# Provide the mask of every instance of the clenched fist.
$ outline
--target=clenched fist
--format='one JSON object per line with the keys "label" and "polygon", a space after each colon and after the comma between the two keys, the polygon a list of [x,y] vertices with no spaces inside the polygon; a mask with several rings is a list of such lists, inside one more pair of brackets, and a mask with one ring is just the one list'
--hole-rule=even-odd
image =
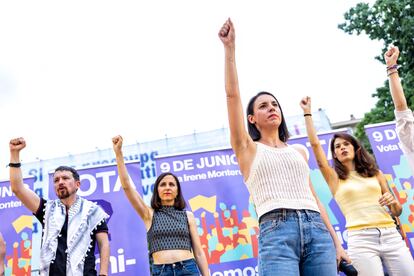
{"label": "clenched fist", "polygon": [[112,138],[113,145],[113,148],[116,153],[121,151],[122,150],[122,146],[123,140],[122,136],[118,135]]}
{"label": "clenched fist", "polygon": [[233,24],[230,18],[223,24],[223,25],[220,30],[218,34],[218,35],[220,39],[226,47],[234,47],[235,43],[235,32]]}
{"label": "clenched fist", "polygon": [[19,138],[11,139],[9,145],[11,153],[12,152],[19,152],[26,146],[26,142],[25,142],[24,138],[20,137]]}

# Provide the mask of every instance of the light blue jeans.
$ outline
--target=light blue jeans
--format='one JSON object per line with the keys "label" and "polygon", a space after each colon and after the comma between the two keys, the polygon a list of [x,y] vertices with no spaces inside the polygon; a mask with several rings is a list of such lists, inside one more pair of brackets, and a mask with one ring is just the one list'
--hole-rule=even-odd
{"label": "light blue jeans", "polygon": [[336,251],[332,239],[318,212],[307,210],[277,209],[263,215],[260,219],[259,252],[259,276],[274,276],[278,275],[289,276],[305,275],[316,276],[337,276]]}
{"label": "light blue jeans", "polygon": [[154,276],[199,276],[200,274],[198,267],[194,259],[190,259],[182,261],[171,264],[153,264],[151,267],[151,275]]}

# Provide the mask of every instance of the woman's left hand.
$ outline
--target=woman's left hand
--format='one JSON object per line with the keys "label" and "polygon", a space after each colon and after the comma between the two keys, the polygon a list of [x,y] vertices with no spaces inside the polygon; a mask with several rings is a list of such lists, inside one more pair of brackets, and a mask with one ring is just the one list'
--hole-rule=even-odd
{"label": "woman's left hand", "polygon": [[385,192],[380,198],[378,201],[381,206],[388,206],[393,204],[397,202],[396,201],[393,195],[389,192]]}

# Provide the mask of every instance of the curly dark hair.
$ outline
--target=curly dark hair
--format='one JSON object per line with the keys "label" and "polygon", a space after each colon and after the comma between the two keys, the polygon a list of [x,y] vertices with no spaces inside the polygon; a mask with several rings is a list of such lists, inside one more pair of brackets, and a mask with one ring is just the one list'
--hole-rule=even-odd
{"label": "curly dark hair", "polygon": [[341,138],[349,142],[353,145],[355,153],[354,161],[355,165],[355,169],[357,173],[364,177],[371,177],[377,175],[379,170],[374,159],[356,138],[346,133],[335,133],[331,141],[330,148],[333,159],[333,166],[340,179],[344,180],[348,178],[349,174],[349,170],[339,161],[335,155],[335,141],[337,138]]}

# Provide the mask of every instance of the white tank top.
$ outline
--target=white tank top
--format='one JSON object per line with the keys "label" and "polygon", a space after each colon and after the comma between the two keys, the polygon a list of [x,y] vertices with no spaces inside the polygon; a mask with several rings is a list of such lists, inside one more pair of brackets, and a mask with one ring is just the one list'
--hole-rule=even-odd
{"label": "white tank top", "polygon": [[261,143],[257,142],[257,150],[246,184],[255,205],[257,214],[259,218],[266,213],[275,209],[285,208],[286,209],[305,209],[320,212],[309,185],[309,167],[300,153],[291,146],[283,148],[274,148]]}

